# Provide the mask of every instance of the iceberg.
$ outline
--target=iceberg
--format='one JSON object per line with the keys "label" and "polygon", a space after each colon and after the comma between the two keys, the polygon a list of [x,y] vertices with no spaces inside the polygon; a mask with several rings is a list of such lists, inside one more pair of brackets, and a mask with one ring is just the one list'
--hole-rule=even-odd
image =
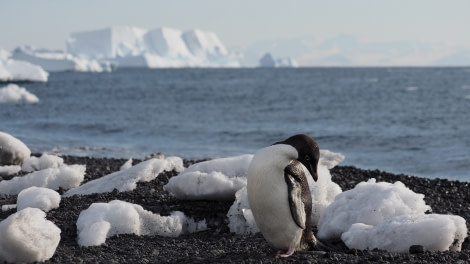
{"label": "iceberg", "polygon": [[281,58],[275,59],[270,53],[266,53],[259,61],[259,66],[262,67],[272,68],[277,67],[298,67],[298,66],[297,62],[293,59],[289,57],[285,58]]}
{"label": "iceberg", "polygon": [[215,33],[196,29],[184,32],[180,30],[166,27],[149,30],[136,27],[124,26],[126,27],[111,27],[103,29],[91,31],[77,32],[72,33],[66,41],[67,52],[74,56],[91,60],[106,61],[110,61],[121,67],[141,67],[156,68],[179,67],[240,67],[239,56],[228,52],[222,42]]}
{"label": "iceberg", "polygon": [[49,74],[41,67],[28,62],[12,59],[10,53],[0,48],[0,82],[15,81],[26,81],[43,82],[47,82]]}
{"label": "iceberg", "polygon": [[110,63],[105,61],[101,62],[94,60],[89,60],[85,58],[76,56],[57,50],[37,49],[30,46],[20,46],[14,50],[11,57],[16,60],[28,62],[40,66],[47,71],[51,72],[68,71],[87,71],[96,72],[111,71],[112,67]]}

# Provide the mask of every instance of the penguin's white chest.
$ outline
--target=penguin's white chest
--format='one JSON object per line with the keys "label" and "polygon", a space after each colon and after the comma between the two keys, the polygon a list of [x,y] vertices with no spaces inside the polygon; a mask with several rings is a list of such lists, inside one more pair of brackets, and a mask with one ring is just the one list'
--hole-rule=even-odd
{"label": "penguin's white chest", "polygon": [[[291,159],[282,155],[276,155],[276,152],[263,151],[264,149],[258,152],[253,158],[248,171],[248,179],[247,183],[248,199],[256,222],[265,239],[276,248],[281,249],[296,248],[300,241],[303,230],[295,222],[292,216],[288,198],[288,187],[284,177],[284,167],[288,165]],[[272,146],[265,149],[275,148]]]}

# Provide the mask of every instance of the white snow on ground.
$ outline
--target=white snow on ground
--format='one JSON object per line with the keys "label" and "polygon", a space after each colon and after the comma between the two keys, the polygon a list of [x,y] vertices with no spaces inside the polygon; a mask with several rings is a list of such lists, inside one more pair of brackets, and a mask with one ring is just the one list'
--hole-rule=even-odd
{"label": "white snow on ground", "polygon": [[21,166],[17,165],[8,165],[4,166],[0,166],[0,176],[7,176],[15,174],[21,171]]}
{"label": "white snow on ground", "polygon": [[455,251],[460,251],[463,242],[467,235],[467,229],[465,221],[462,217],[454,215],[428,214],[427,215],[417,214],[412,215],[402,215],[393,217],[374,226],[361,223],[356,223],[352,225],[350,229],[341,236],[342,239],[348,247],[364,250],[378,248],[393,252],[407,253],[411,245],[422,245],[426,250],[437,251],[444,251],[448,250]]}
{"label": "white snow on ground", "polygon": [[58,168],[50,168],[38,171],[19,177],[15,177],[10,180],[5,180],[0,182],[0,194],[17,194],[23,190],[32,186],[50,188],[48,189],[58,190],[59,188],[68,189],[76,187],[83,181],[86,168],[85,165],[65,165]]}
{"label": "white snow on ground", "polygon": [[144,209],[139,205],[117,200],[106,203],[94,203],[87,209],[81,212],[77,221],[78,243],[83,246],[95,246],[103,244],[107,238],[119,234],[156,235],[174,237],[178,236],[183,233],[194,232],[201,231],[207,229],[205,221],[195,222],[192,218],[188,218],[181,212],[175,211],[169,216],[160,216]]}
{"label": "white snow on ground", "polygon": [[26,90],[26,89],[15,84],[10,84],[8,85],[0,88],[0,104],[11,103],[11,104],[30,103],[38,103],[39,101],[38,97],[35,95]]}
{"label": "white snow on ground", "polygon": [[448,215],[424,214],[432,208],[425,204],[424,195],[415,193],[409,189],[401,182],[390,183],[384,182],[377,183],[373,178],[366,182],[360,182],[354,189],[346,191],[338,195],[333,203],[328,206],[321,216],[318,225],[318,238],[323,239],[332,239],[341,238],[349,248],[366,249],[378,248],[394,252],[407,252],[411,245],[422,245],[429,250],[460,250],[463,242],[467,235],[467,228],[464,220],[461,216]]}
{"label": "white snow on ground", "polygon": [[32,156],[24,162],[21,168],[22,171],[27,172],[31,172],[45,169],[50,168],[57,168],[65,164],[61,157],[44,153],[39,158],[34,156]]}
{"label": "white snow on ground", "polygon": [[18,194],[17,201],[17,210],[19,211],[29,207],[33,208],[37,208],[45,212],[47,212],[51,210],[59,207],[60,202],[61,198],[59,193],[53,190],[48,188],[38,187],[33,186],[23,190]]}
{"label": "white snow on ground", "polygon": [[178,199],[189,199],[193,200],[202,199],[219,200],[232,199],[237,191],[246,185],[246,179],[248,166],[253,156],[254,155],[248,154],[239,156],[215,159],[194,164],[175,177],[170,178],[169,182],[164,186],[164,190],[169,192]]}
{"label": "white snow on ground", "polygon": [[385,220],[397,215],[419,214],[423,214],[431,208],[423,201],[424,195],[415,193],[409,189],[401,182],[392,183],[382,182],[376,183],[375,179],[371,179],[367,182],[362,182],[356,185],[354,189],[344,192],[338,195],[333,203],[324,211],[318,224],[318,237],[323,239],[338,238],[345,232],[355,223],[362,223],[370,225],[376,225]]}
{"label": "white snow on ground", "polygon": [[85,195],[95,193],[111,192],[115,189],[121,192],[130,191],[136,188],[138,182],[147,182],[153,180],[161,173],[165,171],[181,171],[184,169],[182,159],[178,157],[168,157],[164,159],[151,159],[140,163],[127,169],[110,174],[88,182],[76,188],[67,191],[63,196],[66,197],[72,196],[78,194]]}
{"label": "white snow on ground", "polygon": [[44,261],[52,257],[59,243],[61,230],[53,223],[45,219],[46,215],[43,211],[35,208],[27,208],[9,216],[9,217],[0,223],[0,262],[4,261],[13,263],[24,262],[39,262]]}

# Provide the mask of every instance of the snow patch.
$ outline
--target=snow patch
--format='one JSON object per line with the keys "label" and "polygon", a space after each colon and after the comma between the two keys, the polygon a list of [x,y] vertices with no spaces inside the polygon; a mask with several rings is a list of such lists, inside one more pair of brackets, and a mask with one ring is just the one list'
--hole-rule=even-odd
{"label": "snow patch", "polygon": [[50,259],[53,255],[59,243],[61,230],[53,223],[45,219],[46,215],[43,211],[35,208],[27,208],[9,216],[9,217],[0,223],[0,261],[12,262],[16,263],[21,262],[41,262]]}
{"label": "snow patch", "polygon": [[58,208],[61,200],[60,194],[53,190],[46,188],[33,186],[23,190],[18,194],[17,201],[17,210],[19,211],[29,207],[33,208],[37,208],[45,212],[47,212],[53,209]]}
{"label": "snow patch", "polygon": [[174,212],[169,216],[160,216],[144,209],[139,205],[117,200],[106,203],[94,203],[87,209],[80,213],[77,223],[78,243],[83,246],[94,246],[103,244],[107,238],[119,234],[152,235],[156,235],[174,237],[184,233],[201,231],[207,229],[205,221],[197,222],[192,218],[188,218],[181,212]]}
{"label": "snow patch", "polygon": [[169,182],[164,186],[164,190],[169,192],[178,199],[184,199],[195,200],[199,199],[220,200],[232,199],[237,191],[246,185],[247,170],[253,156],[249,154],[239,156],[215,159],[194,164],[175,177],[170,178]]}
{"label": "snow patch", "polygon": [[127,169],[109,174],[100,178],[90,181],[76,188],[67,191],[63,196],[66,197],[72,196],[77,194],[84,195],[95,193],[111,192],[115,189],[121,192],[134,190],[137,186],[137,182],[148,182],[156,178],[161,173],[164,171],[183,171],[183,163],[181,158],[177,157],[168,157],[164,159],[151,159],[140,163]]}
{"label": "snow patch", "polygon": [[38,171],[19,177],[15,177],[10,180],[5,180],[0,182],[0,194],[9,194],[13,195],[19,193],[23,190],[32,186],[41,187],[57,190],[60,188],[67,189],[73,188],[79,186],[82,181],[83,181],[86,168],[85,165],[65,165],[58,168],[50,168]]}

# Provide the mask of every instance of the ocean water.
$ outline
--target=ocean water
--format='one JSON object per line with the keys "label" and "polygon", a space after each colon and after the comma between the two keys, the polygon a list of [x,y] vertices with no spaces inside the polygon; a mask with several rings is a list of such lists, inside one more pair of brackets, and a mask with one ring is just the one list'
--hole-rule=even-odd
{"label": "ocean water", "polygon": [[255,152],[259,149],[297,133],[306,133],[314,137],[322,148],[345,155],[346,160],[341,164],[432,178],[436,177],[470,181],[470,68],[328,68],[262,69],[120,69],[111,73],[78,73],[74,72],[52,73],[47,83],[20,83],[41,101],[36,104],[0,104],[0,129],[17,137],[27,144],[34,153],[46,152],[97,157],[142,158],[147,154],[158,152],[190,159],[224,157]]}

